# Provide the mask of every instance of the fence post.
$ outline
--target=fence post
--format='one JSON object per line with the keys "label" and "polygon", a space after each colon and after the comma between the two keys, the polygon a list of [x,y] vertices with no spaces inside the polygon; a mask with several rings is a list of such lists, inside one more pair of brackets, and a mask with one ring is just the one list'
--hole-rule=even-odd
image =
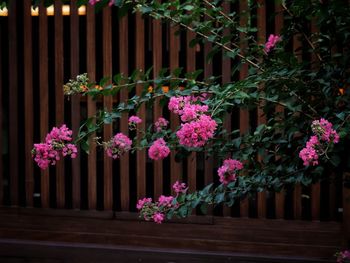
{"label": "fence post", "polygon": [[343,178],[343,218],[344,238],[344,244],[347,248],[350,244],[350,173],[344,173]]}

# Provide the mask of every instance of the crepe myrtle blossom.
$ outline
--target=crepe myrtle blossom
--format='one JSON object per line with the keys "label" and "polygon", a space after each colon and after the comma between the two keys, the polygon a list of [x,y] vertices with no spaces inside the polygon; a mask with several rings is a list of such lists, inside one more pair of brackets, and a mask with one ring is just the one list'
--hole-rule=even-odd
{"label": "crepe myrtle blossom", "polygon": [[187,189],[188,189],[185,183],[181,183],[178,181],[176,181],[173,185],[172,187],[175,193],[179,194],[182,193],[186,193]]}
{"label": "crepe myrtle blossom", "polygon": [[120,158],[120,157],[131,149],[132,142],[127,136],[122,133],[118,133],[108,142],[104,143],[105,149],[108,156],[113,158],[114,159]]}
{"label": "crepe myrtle blossom", "polygon": [[205,145],[208,140],[214,137],[214,133],[217,127],[217,123],[210,116],[203,114],[196,120],[192,121],[188,123],[181,124],[180,129],[176,132],[176,136],[177,136],[181,145],[188,147],[201,147]]}
{"label": "crepe myrtle blossom", "polygon": [[161,195],[158,200],[158,206],[161,207],[170,207],[172,206],[172,202],[174,199],[174,197],[172,196],[167,196]]}
{"label": "crepe myrtle blossom", "polygon": [[157,212],[152,216],[152,217],[155,223],[160,224],[162,223],[165,217],[163,213]]}
{"label": "crepe myrtle blossom", "polygon": [[137,116],[133,115],[134,116],[130,116],[128,120],[129,129],[132,130],[136,129],[136,125],[142,123],[142,119]]}
{"label": "crepe myrtle blossom", "polygon": [[42,170],[47,169],[51,165],[55,165],[57,161],[61,159],[61,156],[65,157],[66,156],[71,156],[71,158],[76,158],[78,151],[76,145],[70,143],[72,140],[72,131],[64,124],[60,127],[55,127],[51,130],[49,134],[46,135],[44,143],[33,144],[35,145],[32,151],[32,155],[35,161]]}
{"label": "crepe myrtle blossom", "polygon": [[243,169],[243,165],[240,161],[233,159],[226,159],[225,161],[224,159],[223,165],[218,169],[219,181],[225,185],[226,185],[236,180],[236,174],[239,170]]}
{"label": "crepe myrtle blossom", "polygon": [[154,127],[155,125],[155,130],[158,132],[160,132],[168,126],[169,122],[169,121],[162,117],[159,117],[157,121],[155,122]]}
{"label": "crepe myrtle blossom", "polygon": [[277,35],[270,34],[270,35],[267,42],[266,43],[264,49],[266,53],[268,53],[275,48],[276,44],[281,41],[281,37]]}
{"label": "crepe myrtle blossom", "polygon": [[338,143],[339,141],[339,136],[337,132],[333,129],[333,124],[323,118],[319,119],[321,120],[317,120],[313,121],[312,126],[311,124],[312,130],[313,132],[320,137],[321,140],[328,142]]}
{"label": "crepe myrtle blossom", "polygon": [[333,143],[335,144],[339,142],[339,136],[337,132],[333,128],[333,124],[323,118],[313,121],[311,126],[312,130],[315,135],[311,136],[307,142],[305,147],[300,151],[299,156],[303,161],[303,166],[315,166],[319,164],[319,158],[321,154],[323,154],[324,149],[328,149],[324,145],[328,143]]}
{"label": "crepe myrtle blossom", "polygon": [[137,204],[136,207],[138,210],[142,210],[143,207],[147,204],[152,203],[152,198],[142,198],[144,199],[139,199]]}
{"label": "crepe myrtle blossom", "polygon": [[153,142],[153,143],[149,149],[148,152],[149,157],[154,160],[161,160],[165,158],[170,154],[170,150],[163,138],[160,138]]}

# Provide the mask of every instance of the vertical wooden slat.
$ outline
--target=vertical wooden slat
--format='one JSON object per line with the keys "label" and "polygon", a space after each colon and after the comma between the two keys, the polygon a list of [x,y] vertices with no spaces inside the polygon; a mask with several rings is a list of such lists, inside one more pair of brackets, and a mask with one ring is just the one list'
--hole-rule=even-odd
{"label": "vertical wooden slat", "polygon": [[[120,52],[120,70],[124,75],[128,75],[128,30],[128,16],[124,16],[124,17],[120,19],[119,28],[119,32],[120,40],[119,44]],[[127,153],[121,157],[120,164],[121,188],[121,207],[123,211],[129,210],[129,201],[130,197],[129,194],[130,190],[129,183],[129,154]],[[128,135],[128,114],[123,112],[120,124],[120,131],[126,135]],[[128,98],[128,89],[123,89],[120,93],[120,101],[125,102]]]}
{"label": "vertical wooden slat", "polygon": [[[191,48],[189,45],[191,40],[194,39],[195,35],[192,31],[187,31],[186,38],[186,72],[191,72],[195,71],[196,67],[196,52],[195,48]],[[197,156],[196,152],[192,152],[187,159],[187,174],[189,191],[192,192],[196,190],[196,176],[197,160]]]}
{"label": "vertical wooden slat", "polygon": [[0,28],[0,206],[4,205],[3,204],[4,194],[4,186],[3,179],[4,181],[3,170],[3,130],[4,132],[3,126],[3,122],[4,116],[3,118],[4,112],[3,105],[2,100],[3,102],[3,96],[2,92],[3,86],[3,76],[2,69],[3,71],[2,56],[3,56],[2,51],[4,50],[2,44],[2,28]]}
{"label": "vertical wooden slat", "polygon": [[9,2],[9,13],[8,17],[9,33],[9,78],[9,146],[9,153],[10,187],[11,205],[16,206],[18,205],[19,194],[18,191],[18,178],[19,174],[18,165],[18,149],[19,151],[18,144],[18,74],[17,67],[18,63],[17,48],[17,7],[18,1],[14,0]]}
{"label": "vertical wooden slat", "polygon": [[[214,159],[212,155],[205,160],[204,167],[204,181],[205,185],[207,185],[213,182],[213,175],[214,163]],[[213,74],[213,66],[212,62],[209,63],[205,61],[204,65],[204,78],[206,79],[212,76]],[[207,56],[211,50],[212,48],[212,44],[208,42],[207,41],[204,45],[204,58],[206,61]],[[213,210],[210,206],[207,211],[208,215],[212,215]]]}
{"label": "vertical wooden slat", "polygon": [[[62,5],[62,1],[55,1],[54,9],[55,7],[54,21],[55,25],[54,30],[55,35],[54,39],[55,55],[55,84],[56,122],[56,126],[61,126],[64,122],[64,104],[63,85],[64,75],[63,66],[64,68],[63,59],[63,26]],[[57,207],[62,209],[65,205],[65,189],[64,166],[64,161],[62,160],[56,163],[56,193]]]}
{"label": "vertical wooden slat", "polygon": [[[95,81],[96,69],[96,58],[95,27],[95,18],[94,9],[92,5],[87,5],[87,34],[86,38],[87,50],[87,71],[89,78],[91,82]],[[88,209],[96,209],[97,202],[97,198],[96,169],[96,145],[92,144],[90,139],[90,151],[88,157]],[[96,112],[96,105],[90,96],[87,99],[87,110],[88,116],[93,116]]]}
{"label": "vertical wooden slat", "polygon": [[[296,184],[294,188],[293,195],[293,205],[294,219],[299,219],[299,221],[302,217],[302,188],[301,184]],[[302,60],[302,52],[303,51],[299,50],[302,45],[301,41],[300,40],[300,35],[298,34],[293,37],[293,47],[294,53],[300,63]]]}
{"label": "vertical wooden slat", "polygon": [[23,1],[23,9],[24,41],[23,45],[24,49],[24,100],[25,108],[24,106],[25,128],[25,180],[26,202],[26,206],[33,207],[34,180],[33,173],[33,162],[31,156],[31,150],[33,146],[33,127],[34,129],[33,120],[33,74],[32,67],[33,69],[32,48],[32,29],[31,6],[31,1]]}
{"label": "vertical wooden slat", "polygon": [[334,173],[331,173],[329,177],[330,177],[329,182],[329,219],[331,220],[335,220],[336,218],[337,209],[336,205],[336,201],[337,189],[335,181],[336,180],[335,177],[336,177]]}
{"label": "vertical wooden slat", "polygon": [[[320,220],[320,201],[321,187],[319,181],[311,186],[311,206],[312,220]],[[313,52],[311,57],[312,67],[315,71],[319,67],[318,60],[316,54]],[[317,29],[315,21],[311,21],[311,33],[316,33]]]}
{"label": "vertical wooden slat", "polygon": [[[285,196],[285,194],[283,190],[280,192],[275,194],[276,218],[280,219],[284,218]],[[275,5],[275,10],[276,14],[275,19],[275,34],[280,34],[283,26],[283,8],[281,4],[277,3]],[[276,112],[282,112],[284,111],[283,107],[279,106],[276,107]]]}
{"label": "vertical wooden slat", "polygon": [[[239,120],[240,133],[243,134],[247,133],[249,130],[249,111],[245,109],[240,109],[240,122]],[[247,12],[248,10],[248,2],[246,1],[240,1],[239,4],[240,22],[240,26],[244,27],[247,26],[247,14],[242,14],[242,12]],[[248,217],[249,213],[249,202],[248,198],[244,198],[240,203],[240,216],[243,217]],[[239,79],[241,80],[245,78],[247,76],[248,72],[248,65],[244,63],[239,74]],[[244,41],[241,41],[245,38],[245,34],[241,33],[240,34],[241,43],[241,47],[244,51],[245,45]]]}
{"label": "vertical wooden slat", "polygon": [[[231,59],[227,57],[225,58],[223,55],[222,66],[222,85],[231,81]],[[225,115],[224,124],[224,128],[229,134],[232,130],[231,125],[231,119],[232,115],[231,114],[227,114]],[[230,3],[225,1],[222,5],[223,11],[224,13],[229,14],[230,12]],[[231,207],[224,206],[223,211],[223,215],[226,216],[230,216],[231,214]],[[229,29],[225,29],[224,31],[224,35],[228,35],[230,34],[230,30]],[[226,157],[231,157],[230,155]]]}
{"label": "vertical wooden slat", "polygon": [[[141,14],[137,13],[136,16],[136,47],[135,45],[136,51],[136,69],[144,71],[145,69],[145,28],[144,21]],[[136,162],[137,168],[137,198],[140,199],[146,195],[146,150],[141,150],[136,153],[137,164]],[[140,130],[144,130],[146,126],[146,107],[143,103],[139,108],[138,115],[143,121],[139,126]],[[136,94],[139,96],[143,93],[143,85],[138,85],[136,88]]]}
{"label": "vertical wooden slat", "polygon": [[[46,9],[41,1],[39,8],[39,75],[40,109],[40,137],[43,141],[48,132],[49,114],[49,108],[48,97],[49,93],[48,76],[48,33]],[[41,205],[44,209],[49,207],[49,182],[50,178],[49,171],[48,169],[41,172]]]}
{"label": "vertical wooden slat", "polygon": [[[178,27],[174,26],[170,26],[170,37],[169,41],[170,45],[170,70],[172,71],[179,67],[179,49],[180,47],[179,36],[176,36],[175,33],[178,29]],[[173,149],[170,156],[170,175],[171,179],[170,180],[172,186],[177,180],[182,180],[182,166],[180,162],[176,162],[175,159],[175,153],[176,153]],[[172,130],[174,130],[180,125],[179,116],[171,112],[170,115],[170,126]]]}
{"label": "vertical wooden slat", "polygon": [[[257,33],[258,43],[263,45],[266,41],[266,11],[265,0],[259,0],[258,2],[257,15],[257,28],[259,29]],[[265,218],[266,216],[266,194],[265,192],[261,192],[257,194],[257,212],[258,218]],[[258,125],[265,124],[266,124],[266,116],[265,116],[262,108],[264,104],[260,104],[257,110],[258,120]],[[258,158],[261,162],[261,156],[258,156]]]}
{"label": "vertical wooden slat", "polygon": [[[79,20],[76,0],[71,0],[71,10],[70,17],[71,21],[70,26],[70,36],[71,44],[70,42],[71,62],[70,64],[71,68],[71,78],[74,79],[79,73]],[[72,162],[72,190],[73,204],[73,208],[77,209],[80,208],[80,155],[78,154],[76,158]],[[80,96],[72,96],[71,105],[71,114],[72,126],[73,134],[77,134],[79,129],[80,119]]]}
{"label": "vertical wooden slat", "polygon": [[[103,76],[112,76],[112,36],[111,13],[111,8],[104,8],[103,13],[103,61]],[[104,181],[103,179],[104,187],[104,210],[111,210],[113,203],[113,195],[112,188],[113,190],[112,173],[112,159],[106,155],[104,155],[103,168],[104,166]],[[110,140],[112,136],[112,124],[108,125],[104,125],[103,133],[104,141]],[[103,107],[108,110],[111,110],[113,106],[113,98],[110,96],[105,96],[103,99]]]}
{"label": "vertical wooden slat", "polygon": [[[152,21],[153,29],[153,37],[152,35],[153,42],[152,46],[153,52],[153,72],[154,78],[157,78],[159,72],[162,67],[162,41],[160,41],[162,38],[162,27],[160,21],[155,19]],[[157,161],[154,161],[154,199],[158,198],[163,192],[163,164],[161,160]],[[154,106],[153,114],[153,118],[155,121],[162,116],[162,109],[159,104],[159,99],[156,99]]]}

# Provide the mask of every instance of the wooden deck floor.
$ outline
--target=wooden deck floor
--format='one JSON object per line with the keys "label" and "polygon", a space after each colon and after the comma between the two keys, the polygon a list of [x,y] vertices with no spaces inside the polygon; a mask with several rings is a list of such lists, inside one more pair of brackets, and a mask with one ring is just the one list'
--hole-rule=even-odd
{"label": "wooden deck floor", "polygon": [[129,214],[115,214],[111,212],[93,212],[57,210],[23,209],[14,209],[2,208],[0,212],[0,263],[36,262],[40,263],[47,262],[63,263],[80,262],[109,262],[177,262],[236,262],[240,263],[249,262],[334,262],[332,256],[341,246],[341,224],[334,222],[318,222],[222,218],[210,217],[192,218],[186,221],[180,221],[158,225],[137,220],[135,215]]}

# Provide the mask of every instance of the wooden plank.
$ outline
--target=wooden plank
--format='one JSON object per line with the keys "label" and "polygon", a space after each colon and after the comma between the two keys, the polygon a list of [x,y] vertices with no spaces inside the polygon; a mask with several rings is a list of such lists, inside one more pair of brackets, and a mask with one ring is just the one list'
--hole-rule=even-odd
{"label": "wooden plank", "polygon": [[[54,29],[55,58],[55,109],[56,125],[61,126],[64,122],[64,98],[63,91],[64,71],[63,66],[64,68],[63,57],[64,59],[63,51],[63,18],[61,10],[62,10],[62,1],[55,1],[54,8],[55,8],[54,21],[55,26]],[[65,205],[65,189],[64,166],[64,161],[62,160],[56,163],[56,192],[57,208],[63,208]]]}
{"label": "wooden plank", "polygon": [[[196,180],[197,160],[197,156],[196,152],[191,152],[191,153],[187,159],[187,173],[188,187],[190,192],[194,192],[196,189]],[[188,45],[190,45],[191,40],[195,38],[195,34],[191,31],[187,31],[186,34],[186,72],[194,72],[196,69],[196,52],[195,48],[192,48]]]}
{"label": "wooden plank", "polygon": [[[80,42],[79,33],[79,21],[77,5],[77,0],[72,0],[70,7],[70,41],[71,39],[70,48],[70,53],[71,59],[70,63],[71,71],[71,78],[74,79],[79,73],[79,40]],[[80,208],[80,195],[81,191],[80,186],[80,154],[78,154],[76,158],[72,161],[72,190],[73,208],[78,209]],[[71,117],[73,134],[76,135],[78,132],[80,124],[80,96],[75,95],[71,99]]]}
{"label": "wooden plank", "polygon": [[[245,109],[240,109],[240,119],[239,124],[241,136],[249,131],[249,111]],[[245,27],[247,24],[247,18],[245,14],[242,15],[242,12],[244,12],[248,11],[248,2],[246,1],[240,1],[239,4],[240,22],[239,20],[240,26]],[[249,215],[249,202],[248,198],[244,198],[240,203],[240,216],[243,217],[248,217]],[[245,78],[248,74],[248,66],[247,64],[243,64],[239,74],[239,79],[241,80]],[[240,34],[241,48],[243,51],[246,45],[242,40],[245,38],[245,34],[241,33]]]}
{"label": "wooden plank", "polygon": [[4,49],[2,45],[3,41],[2,39],[3,33],[2,34],[2,29],[0,26],[0,206],[5,205],[3,204],[4,196],[4,184],[3,179],[4,181],[3,158],[3,133],[4,129],[3,128],[4,113],[3,102],[2,104],[3,98],[2,90],[3,88],[3,67],[2,58],[3,54],[2,54]]}
{"label": "wooden plank", "polygon": [[[175,33],[179,28],[176,26],[171,26],[170,24],[170,31],[169,40],[170,46],[169,50],[170,62],[170,71],[174,71],[175,69],[179,67],[179,61],[180,37],[175,35]],[[178,162],[175,161],[175,157],[176,151],[172,150],[171,152],[170,159],[170,175],[171,179],[170,180],[172,186],[176,181],[181,181],[183,177],[182,170],[183,170],[182,163]],[[179,118],[178,115],[171,112],[170,115],[170,126],[173,131],[175,131],[180,124]],[[174,194],[173,188],[172,190],[172,194]]]}
{"label": "wooden plank", "polygon": [[[136,47],[135,45],[136,52],[136,69],[141,69],[139,70],[145,71],[145,23],[140,13],[136,13]],[[137,172],[137,199],[143,198],[146,194],[146,150],[141,150],[136,152],[136,156],[137,164],[136,162],[137,169],[136,174]],[[143,130],[146,128],[146,107],[144,103],[139,107],[138,115],[143,121],[139,126],[140,129]],[[144,89],[143,85],[138,85],[136,88],[136,94],[140,97]]]}
{"label": "wooden plank", "polygon": [[[213,156],[211,156],[205,159],[204,168],[204,181],[205,185],[207,185],[213,182],[213,178],[214,160]],[[211,50],[212,48],[212,44],[208,42],[207,41],[204,45],[204,57],[205,61],[204,66],[204,78],[206,79],[212,76],[213,74],[213,64],[206,61],[207,56]],[[207,213],[208,215],[212,215],[213,210],[212,206],[209,206],[208,209]]]}
{"label": "wooden plank", "polygon": [[[231,82],[231,59],[228,57],[224,58],[224,52],[223,50],[222,70],[222,84],[226,83]],[[224,120],[224,128],[229,134],[232,130],[231,126],[232,124],[231,119],[232,115],[231,112],[230,114],[226,114]],[[226,14],[230,14],[230,3],[225,1],[222,5],[223,12]],[[223,211],[223,215],[226,216],[231,216],[231,211],[232,211],[231,207],[224,206]],[[225,29],[223,34],[227,36],[227,35],[231,34],[229,29]],[[232,153],[228,154],[227,158],[231,158],[231,154]]]}
{"label": "wooden plank", "polygon": [[34,115],[33,104],[33,74],[32,67],[33,69],[32,46],[32,24],[31,9],[31,5],[30,1],[23,1],[23,24],[24,28],[23,30],[24,36],[23,40],[24,54],[24,107],[25,131],[25,182],[26,202],[26,206],[33,207],[34,178],[33,161],[31,155],[31,149],[33,148],[34,120],[33,113]]}
{"label": "wooden plank", "polygon": [[[103,11],[103,41],[103,76],[112,76],[112,35],[111,12],[111,8],[104,8]],[[104,187],[104,210],[112,210],[113,206],[113,197],[112,166],[112,159],[106,155],[104,155],[103,163],[104,171],[104,181],[103,179]],[[112,137],[112,124],[108,125],[104,125],[103,131],[103,135],[104,141],[109,141]],[[110,95],[103,98],[103,107],[110,111],[113,106],[113,99]],[[123,52],[127,52],[124,49]]]}
{"label": "wooden plank", "polygon": [[[160,21],[154,19],[152,22],[153,30],[152,35],[153,65],[153,77],[157,79],[159,71],[162,67],[162,26]],[[154,166],[154,198],[157,199],[163,192],[163,164],[161,160],[153,162]],[[156,99],[154,104],[153,115],[153,120],[155,121],[162,116],[162,109],[159,104],[159,99]]]}
{"label": "wooden plank", "polygon": [[[46,9],[41,1],[39,8],[39,76],[40,110],[40,137],[43,141],[48,132],[49,116],[49,105],[48,98],[49,94],[48,75],[48,29],[47,22]],[[50,178],[49,169],[45,169],[47,170],[41,171],[41,206],[44,208],[48,208],[50,204],[49,203],[49,182]]]}
{"label": "wooden plank", "polygon": [[[266,40],[266,5],[265,0],[259,0],[258,2],[257,15],[257,28],[259,28],[257,35],[258,40],[257,40],[259,44],[265,44]],[[266,192],[261,192],[257,194],[257,214],[258,218],[265,218],[266,216]],[[257,115],[258,125],[265,124],[266,124],[266,117],[264,113],[262,108],[265,104],[261,103],[258,108],[257,111]],[[261,161],[263,157],[259,156],[258,155],[258,160]]]}
{"label": "wooden plank", "polygon": [[[275,194],[275,204],[276,218],[279,219],[285,218],[284,217],[285,199],[285,195],[284,190],[280,192]],[[275,34],[280,34],[283,26],[283,8],[281,4],[277,3],[275,5],[275,14],[276,12],[275,21]],[[283,112],[284,108],[278,105],[277,107],[276,105],[276,112]],[[278,158],[278,157],[279,156],[275,157]]]}
{"label": "wooden plank", "polygon": [[[87,24],[86,22],[87,30],[86,42],[87,44],[87,71],[90,81],[93,82],[95,81],[96,73],[96,54],[95,31],[95,20],[94,7],[90,5],[87,5]],[[88,209],[96,209],[97,201],[96,165],[96,147],[90,139],[90,151],[88,157]],[[88,97],[87,102],[87,108],[88,116],[93,116],[96,112],[96,104],[91,97]],[[92,135],[93,138],[96,135]]]}
{"label": "wooden plank", "polygon": [[9,29],[8,33],[9,41],[9,66],[8,64],[9,72],[9,145],[12,147],[9,147],[9,163],[10,185],[10,189],[11,205],[16,206],[18,205],[19,194],[18,191],[19,162],[18,153],[19,148],[18,141],[18,65],[17,61],[18,57],[17,50],[17,7],[18,1],[14,0],[14,1],[9,2],[9,8],[8,23]]}
{"label": "wooden plank", "polygon": [[[128,69],[128,44],[129,46],[128,39],[128,16],[125,16],[119,20],[119,42],[120,56],[119,54],[120,62],[120,72],[127,76],[129,74]],[[120,167],[121,189],[121,205],[122,211],[128,211],[129,209],[130,195],[129,176],[129,154],[127,153],[121,157],[120,162]],[[128,114],[123,112],[120,122],[120,131],[126,135],[128,135]],[[123,89],[120,93],[120,101],[123,102],[128,99],[128,89]]]}

